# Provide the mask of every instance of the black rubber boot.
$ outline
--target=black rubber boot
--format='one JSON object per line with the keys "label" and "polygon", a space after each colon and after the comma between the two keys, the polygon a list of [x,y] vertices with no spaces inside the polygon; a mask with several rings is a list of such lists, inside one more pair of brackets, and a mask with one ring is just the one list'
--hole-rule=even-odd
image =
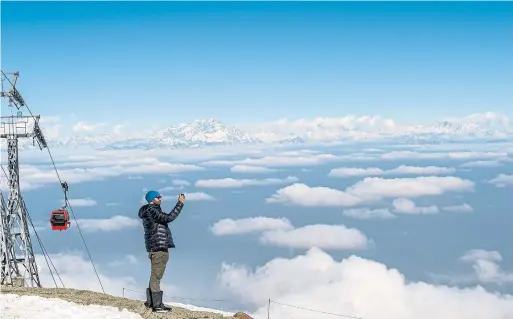
{"label": "black rubber boot", "polygon": [[144,302],[145,307],[150,308],[152,308],[152,297],[151,293],[150,288],[146,288],[146,299],[147,299],[145,303]]}
{"label": "black rubber boot", "polygon": [[[161,303],[161,308],[168,312],[171,312],[172,310],[172,308],[167,306],[162,302]],[[163,293],[164,292],[160,291],[161,296],[161,300],[163,300]]]}
{"label": "black rubber boot", "polygon": [[155,312],[171,312],[172,309],[171,308],[164,305],[162,301],[163,293],[164,292],[160,291],[158,292],[152,292],[152,298],[153,304],[152,311]]}

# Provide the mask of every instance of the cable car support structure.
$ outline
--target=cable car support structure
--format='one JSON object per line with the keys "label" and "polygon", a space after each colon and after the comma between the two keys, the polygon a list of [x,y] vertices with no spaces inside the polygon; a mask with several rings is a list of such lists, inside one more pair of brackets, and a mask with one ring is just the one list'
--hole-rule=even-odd
{"label": "cable car support structure", "polygon": [[[36,143],[40,150],[46,149],[49,155],[64,195],[64,206],[60,209],[52,212],[51,218],[66,216],[66,227],[55,228],[52,221],[52,229],[63,230],[69,228],[69,218],[67,209],[69,209],[74,220],[102,290],[105,294],[103,286],[72,208],[67,198],[68,184],[62,181],[47,143],[39,125],[40,116],[33,114],[16,88],[16,83],[19,76],[19,72],[9,73],[1,71],[2,89],[1,94],[2,102],[6,98],[11,111],[15,106],[18,114],[9,116],[1,116],[0,137],[7,140],[7,173],[2,165],[2,179],[5,177],[8,188],[8,198],[5,202],[3,190],[0,194],[1,200],[1,222],[0,233],[1,263],[0,284],[5,285],[27,287],[42,287],[36,262],[27,221],[29,222],[39,244],[49,270],[56,287],[58,287],[53,271],[64,288],[64,284],[32,222],[31,218],[21,194],[20,185],[18,147],[19,139],[32,138],[34,147]],[[33,120],[33,131],[28,132],[29,119]],[[22,116],[23,107],[29,112],[30,116]],[[5,90],[6,85],[5,81],[9,83],[9,88]],[[7,75],[12,75],[12,81]]]}

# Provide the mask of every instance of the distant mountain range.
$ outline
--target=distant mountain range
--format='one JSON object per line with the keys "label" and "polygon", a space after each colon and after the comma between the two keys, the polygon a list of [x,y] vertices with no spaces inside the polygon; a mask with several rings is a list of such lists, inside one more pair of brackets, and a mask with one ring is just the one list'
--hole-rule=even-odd
{"label": "distant mountain range", "polygon": [[[103,150],[153,149],[160,148],[197,148],[212,145],[225,145],[258,144],[266,143],[273,144],[301,144],[355,140],[367,141],[380,140],[388,140],[397,143],[420,144],[433,144],[448,143],[469,140],[495,141],[513,139],[513,122],[506,116],[493,113],[474,114],[460,119],[446,119],[430,125],[399,125],[388,119],[367,116],[357,117],[352,116],[340,118],[321,118],[310,121],[305,120],[291,122],[282,120],[244,129],[233,126],[228,126],[215,119],[197,120],[191,123],[185,124],[173,125],[145,133],[119,134],[104,134],[88,136],[80,135],[65,139],[48,140],[50,147],[76,148],[85,146]],[[23,143],[23,147],[33,147],[31,143]]]}

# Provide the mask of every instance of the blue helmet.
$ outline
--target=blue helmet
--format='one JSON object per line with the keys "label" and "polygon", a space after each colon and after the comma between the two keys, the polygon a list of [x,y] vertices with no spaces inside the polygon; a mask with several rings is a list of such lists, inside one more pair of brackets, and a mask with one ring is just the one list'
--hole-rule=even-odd
{"label": "blue helmet", "polygon": [[145,196],[145,200],[149,203],[155,199],[156,198],[160,196],[161,196],[159,192],[152,190],[151,190],[147,192]]}

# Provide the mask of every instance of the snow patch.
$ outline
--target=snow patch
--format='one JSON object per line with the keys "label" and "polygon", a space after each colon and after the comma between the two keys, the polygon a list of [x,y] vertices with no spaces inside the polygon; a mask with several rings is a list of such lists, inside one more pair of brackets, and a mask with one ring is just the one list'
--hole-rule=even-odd
{"label": "snow patch", "polygon": [[126,310],[120,310],[115,307],[92,305],[81,305],[55,298],[44,298],[36,296],[20,296],[13,294],[0,294],[1,313],[2,318],[9,319],[23,318],[24,319],[60,319],[64,318],[83,319],[143,319],[140,315]]}

